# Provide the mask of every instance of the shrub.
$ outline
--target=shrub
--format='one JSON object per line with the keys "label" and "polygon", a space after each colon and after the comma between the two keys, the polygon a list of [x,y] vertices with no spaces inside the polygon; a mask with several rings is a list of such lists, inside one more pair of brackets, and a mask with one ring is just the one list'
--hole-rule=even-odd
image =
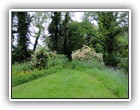
{"label": "shrub", "polygon": [[45,49],[39,49],[39,51],[38,49],[32,57],[31,64],[31,68],[33,68],[31,69],[36,68],[40,69],[48,67],[48,54],[47,54]]}
{"label": "shrub", "polygon": [[52,52],[53,51],[49,52],[48,51],[48,56],[52,59],[56,58],[57,56],[57,52],[56,51]]}
{"label": "shrub", "polygon": [[94,59],[98,60],[102,62],[103,60],[103,55],[100,53],[96,53],[94,49],[95,48],[91,48],[85,45],[84,44],[82,48],[77,50],[72,54],[72,58],[76,60],[87,60]]}
{"label": "shrub", "polygon": [[122,67],[126,74],[127,72],[128,74],[129,68],[128,57],[124,57],[126,58],[122,58],[120,62],[120,64],[119,62],[117,66],[121,69]]}
{"label": "shrub", "polygon": [[[37,64],[34,62],[38,61],[34,59],[36,59],[35,54],[34,55],[32,59],[32,62],[27,62],[19,64],[20,63],[16,63],[12,65],[12,86],[15,86],[23,83],[28,82],[35,79],[45,76],[49,75],[50,74],[57,73],[55,72],[61,71],[61,70],[63,67],[63,65],[66,65],[67,59],[65,55],[59,55],[57,54],[55,58],[53,57],[51,57],[48,55],[49,53],[46,54],[50,57],[49,58],[49,62],[47,62],[47,66],[49,66],[49,68],[47,69],[42,69],[42,67],[38,67],[38,69],[35,64]],[[32,68],[32,69],[30,68],[31,66]],[[46,51],[44,52],[46,53]],[[40,69],[42,70],[39,70]]]}

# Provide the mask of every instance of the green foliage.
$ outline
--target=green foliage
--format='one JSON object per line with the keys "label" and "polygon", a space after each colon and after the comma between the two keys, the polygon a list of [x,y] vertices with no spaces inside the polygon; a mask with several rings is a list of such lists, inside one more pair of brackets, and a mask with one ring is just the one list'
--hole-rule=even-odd
{"label": "green foliage", "polygon": [[94,37],[91,38],[90,43],[91,41],[90,46],[94,47],[97,52],[103,53],[103,59],[105,64],[109,66],[117,67],[117,66],[121,61],[123,59],[126,57],[128,57],[128,53],[127,56],[125,56],[122,54],[125,50],[126,52],[126,47],[128,50],[128,38],[127,34],[128,28],[128,13],[126,12],[85,12],[84,19],[85,20],[92,22],[95,21],[97,22],[97,27],[96,32],[93,33],[93,31],[90,32]]}
{"label": "green foliage", "polygon": [[43,36],[44,34],[45,26],[42,25],[46,22],[46,21],[48,17],[47,13],[45,12],[36,12],[34,15],[33,19],[32,17],[32,25],[36,28],[38,28],[38,31],[35,32],[35,39],[36,37],[33,49],[35,51],[38,44],[38,42],[39,38]]}
{"label": "green foliage", "polygon": [[63,48],[59,47],[61,46],[61,36],[62,38],[61,33],[61,28],[60,30],[61,24],[61,12],[53,12],[53,15],[51,16],[52,20],[48,28],[49,34],[50,34],[49,39],[49,44],[48,45],[51,50],[51,51],[55,51],[59,53],[62,53]]}
{"label": "green foliage", "polygon": [[[63,67],[64,65],[66,65],[67,62],[68,60],[65,55],[62,54],[53,54],[53,57],[52,57],[52,54],[51,55],[49,54],[49,64],[48,65],[50,67],[56,66],[58,65]],[[52,52],[51,52],[52,53]]]}
{"label": "green foliage", "polygon": [[118,59],[118,65],[117,63],[118,68],[123,69],[127,74],[129,69],[129,65],[128,60],[129,58],[128,53],[129,55],[128,50],[128,33],[124,33],[121,35],[117,37],[119,38],[116,39],[118,47],[116,48],[117,50],[116,56]]}
{"label": "green foliage", "polygon": [[63,32],[64,36],[63,34],[64,38],[64,43],[63,48],[63,52],[67,57],[69,61],[72,61],[72,55],[71,57],[72,52],[70,47],[69,44],[69,27],[68,26],[70,21],[70,17],[69,12],[66,12],[65,17],[65,19],[63,23],[63,28],[64,26]]}
{"label": "green foliage", "polygon": [[[119,12],[115,11],[117,12],[85,12],[84,17],[84,19],[80,22],[71,20],[71,12],[35,12],[34,14],[29,12],[12,12],[12,63],[19,62],[23,62],[30,59],[31,55],[29,48],[29,44],[30,44],[29,40],[33,37],[30,36],[34,34],[36,39],[34,44],[33,51],[35,50],[38,45],[38,41],[41,37],[45,43],[47,39],[47,48],[54,52],[54,49],[57,53],[64,54],[66,55],[68,59],[72,60],[71,56],[72,52],[82,48],[83,45],[86,45],[90,47],[95,49],[96,52],[104,54],[103,55],[103,59],[104,63],[108,66],[123,68],[124,70],[128,70],[128,64],[126,59],[128,59],[128,12]],[[48,29],[49,35],[46,39],[45,31],[47,28],[44,24],[48,23],[50,22]],[[37,31],[36,31],[32,33],[32,31],[30,27],[33,27],[31,26],[38,28]],[[13,35],[16,33],[18,35]]]}
{"label": "green foliage", "polygon": [[84,39],[82,39],[83,35],[81,32],[82,32],[82,28],[80,23],[75,21],[76,22],[71,22],[69,25],[69,30],[68,37],[69,35],[68,43],[68,47],[70,51],[73,51],[78,49],[81,48],[84,43]]}
{"label": "green foliage", "polygon": [[70,50],[74,51],[80,48],[82,48],[82,46],[86,44],[86,45],[90,45],[91,41],[90,43],[92,37],[93,37],[91,33],[91,32],[94,33],[95,31],[94,27],[93,26],[90,22],[85,21],[81,22],[79,22],[73,21],[75,22],[71,22],[69,25],[69,41],[68,43]]}
{"label": "green foliage", "polygon": [[96,51],[100,53],[103,53],[103,48],[101,44],[97,43],[96,42],[95,49]]}
{"label": "green foliage", "polygon": [[[63,55],[58,55],[54,52],[50,52],[46,54],[45,53],[45,57],[47,55],[46,59],[47,61],[48,62],[40,61],[43,62],[38,65],[37,58],[34,56],[31,62],[21,63],[22,64],[17,63],[13,64],[12,67],[12,86],[15,86],[23,83],[28,82],[32,80],[34,80],[44,76],[48,76],[47,75],[55,73],[61,70],[62,70],[62,69],[67,63],[67,58]],[[43,69],[42,70],[43,66],[48,67],[50,68]],[[44,52],[46,53],[46,51],[42,49],[40,50]],[[43,65],[45,64],[47,63],[47,65]],[[42,58],[41,59],[42,61]]]}
{"label": "green foliage", "polygon": [[[38,79],[12,88],[12,98],[128,98],[128,79],[127,75],[122,74],[122,71],[116,70],[110,68],[106,68],[103,64],[95,61],[96,60],[83,61],[75,60],[75,61],[67,63],[66,62],[65,68],[60,67],[60,63],[58,67],[54,66],[51,68],[43,70],[40,71],[36,69],[25,74],[21,73],[19,73],[20,75],[17,79],[19,78],[23,80],[28,79],[33,78],[38,78],[40,79]],[[45,77],[40,78],[37,75],[40,75],[38,74],[43,75],[43,73]],[[34,74],[33,76],[29,78],[27,76],[30,74]],[[75,66],[76,64],[76,69],[74,66],[73,68],[73,62]],[[51,75],[47,75],[50,73]],[[16,67],[17,65],[13,66]],[[51,74],[53,73],[55,73],[55,74]],[[22,80],[17,80],[20,81]],[[87,93],[88,90],[88,95]]]}
{"label": "green foliage", "polygon": [[16,62],[20,62],[20,61],[19,57],[20,59],[19,49],[15,47],[13,47],[12,54],[12,64],[14,64]]}
{"label": "green foliage", "polygon": [[[17,29],[18,33],[17,40],[15,38],[17,45],[12,44],[12,63],[15,63],[12,67],[12,86],[19,85],[12,90],[14,90],[13,94],[19,94],[24,92],[18,92],[24,89],[19,88],[24,86],[20,85],[26,82],[29,82],[26,87],[30,89],[31,87],[31,91],[26,89],[24,95],[28,97],[29,93],[31,98],[35,96],[42,97],[67,97],[65,98],[72,97],[80,97],[111,98],[128,98],[128,79],[127,74],[129,69],[128,56],[128,12],[93,12],[86,13],[85,19],[81,22],[73,21],[70,19],[69,12],[52,12],[51,20],[52,20],[48,28],[49,35],[47,38],[47,42],[48,48],[53,52],[47,52],[46,50],[42,49],[35,51],[30,62],[26,62],[30,56],[32,52],[31,50],[28,50],[29,40],[29,36],[28,32],[30,21],[32,21],[36,24],[33,25],[39,30],[35,34],[36,38],[33,50],[35,50],[38,43],[38,39],[42,36],[45,28],[44,24],[47,18],[45,12],[37,12],[33,19],[29,20],[26,12],[18,12],[13,15],[18,17],[18,24]],[[36,89],[31,84],[40,85],[36,88],[43,88],[43,92],[38,89],[36,91],[38,92],[32,92],[33,96],[30,92]],[[34,80],[32,84],[32,80],[37,79],[42,82],[37,83]],[[72,58],[74,59],[71,63],[67,60]],[[112,67],[113,68],[106,67],[105,65]],[[117,70],[118,67],[121,70]],[[16,62],[21,62],[19,64]],[[125,71],[120,71],[123,69]],[[49,74],[53,74],[49,76]],[[40,78],[44,76],[44,78]],[[14,18],[11,19],[14,20]]]}
{"label": "green foliage", "polygon": [[[13,46],[12,49],[13,47],[12,52],[12,64],[17,63],[22,63],[26,61],[29,61],[30,59],[31,54],[33,54],[33,51],[32,50],[28,50],[28,54],[21,52],[19,51],[21,51],[20,47],[17,47]],[[24,57],[26,59],[20,59]],[[28,56],[28,57],[27,58],[27,56]]]}
{"label": "green foliage", "polygon": [[75,65],[75,69],[79,71],[87,71],[89,69],[95,69],[95,68],[100,70],[104,70],[106,68],[104,64],[104,63],[97,61],[99,60],[93,59],[89,59],[91,60],[82,60],[84,61],[78,60],[73,60],[72,63],[72,67],[74,70],[73,65]]}
{"label": "green foliage", "polygon": [[[60,20],[59,18],[59,22],[58,22],[54,24],[55,20],[58,20],[54,18],[59,15],[55,14],[54,13],[53,20],[50,25],[49,28],[50,34],[51,34],[48,40],[49,40],[49,47],[53,52],[54,50],[57,51],[58,53],[62,53],[64,54],[69,58],[67,59],[71,59],[71,57],[72,51],[76,50],[82,47],[83,44],[90,44],[90,40],[92,36],[90,32],[94,33],[95,32],[94,29],[93,25],[89,22],[87,21],[79,22],[75,21],[71,21],[70,18],[69,13],[67,13],[65,14],[65,18],[64,20]],[[59,31],[55,32],[56,29],[57,31],[57,28],[54,27],[60,27],[59,30]],[[53,49],[54,46],[58,47],[56,48],[58,49]],[[57,24],[60,26],[53,26]],[[58,32],[58,33],[56,36],[55,34]],[[60,30],[62,32],[59,32]]]}
{"label": "green foliage", "polygon": [[125,75],[124,71],[119,70],[111,68],[109,68],[105,67],[105,65],[95,60],[85,61],[79,61],[77,60],[72,62],[75,64],[76,64],[76,68],[74,68],[78,71],[84,72],[90,75],[102,83],[110,90],[119,97],[127,97],[128,95],[128,77],[129,76]]}
{"label": "green foliage", "polygon": [[127,72],[128,74],[129,69],[129,66],[128,57],[124,57],[126,58],[121,58],[121,60],[119,64],[118,62],[118,66],[121,70],[123,68],[126,74]]}
{"label": "green foliage", "polygon": [[[55,68],[43,69],[42,70],[34,69],[32,70],[25,68],[22,70],[22,68],[20,68],[20,66],[25,65],[31,66],[27,64],[29,64],[29,61],[28,63],[20,64],[15,64],[12,69],[12,86],[14,86],[22,84],[26,82],[27,82],[37,79],[41,77],[46,76],[50,74],[52,74],[58,71],[57,68],[58,69],[60,69],[60,67]],[[26,69],[28,70],[25,70]]]}
{"label": "green foliage", "polygon": [[31,68],[33,68],[31,69],[36,68],[40,69],[48,67],[48,53],[47,55],[46,50],[42,49],[39,49],[39,51],[38,49],[32,57],[31,64]]}
{"label": "green foliage", "polygon": [[73,61],[72,65],[72,69],[76,69],[76,65],[77,66],[75,62]]}
{"label": "green foliage", "polygon": [[30,54],[28,50],[29,40],[29,36],[27,35],[28,31],[28,27],[30,23],[29,17],[27,13],[28,12],[17,12],[17,15],[16,13],[18,20],[18,26],[17,31],[18,29],[17,44],[17,50],[15,51],[18,51],[19,58],[17,59],[21,62],[25,60],[30,57]]}

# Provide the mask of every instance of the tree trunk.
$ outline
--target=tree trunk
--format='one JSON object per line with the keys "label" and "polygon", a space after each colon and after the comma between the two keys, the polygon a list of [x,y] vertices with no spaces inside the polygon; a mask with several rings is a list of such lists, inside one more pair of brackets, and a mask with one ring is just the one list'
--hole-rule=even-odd
{"label": "tree trunk", "polygon": [[18,38],[18,42],[19,56],[19,60],[22,61],[23,61],[29,57],[30,57],[30,52],[29,54],[27,47],[28,49],[28,43],[29,39],[27,35],[29,22],[27,20],[27,12],[19,12],[17,13],[18,21],[18,34],[19,32]]}
{"label": "tree trunk", "polygon": [[64,34],[65,32],[64,37],[64,41],[63,52],[66,56],[68,59],[68,61],[72,61],[72,54],[71,56],[72,52],[70,48],[69,49],[68,40],[68,23],[69,17],[69,13],[66,13],[65,18],[65,25]]}
{"label": "tree trunk", "polygon": [[35,41],[34,47],[33,50],[34,52],[37,46],[39,37],[37,37]]}
{"label": "tree trunk", "polygon": [[41,33],[41,29],[43,28],[40,27],[38,32],[36,38],[33,50],[34,52],[37,46],[39,37]]}

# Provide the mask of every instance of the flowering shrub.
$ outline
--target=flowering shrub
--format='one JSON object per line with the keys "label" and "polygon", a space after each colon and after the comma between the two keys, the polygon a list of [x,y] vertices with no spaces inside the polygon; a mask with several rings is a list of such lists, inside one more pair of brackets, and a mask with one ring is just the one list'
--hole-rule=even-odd
{"label": "flowering shrub", "polygon": [[72,54],[72,58],[76,60],[89,60],[94,58],[95,59],[100,60],[98,61],[103,61],[103,55],[100,53],[96,53],[94,49],[95,48],[91,48],[85,45],[84,44],[82,48],[77,50]]}
{"label": "flowering shrub", "polygon": [[55,51],[53,52],[48,52],[48,56],[52,59],[56,58],[57,56],[57,52]]}
{"label": "flowering shrub", "polygon": [[44,49],[40,49],[39,51],[38,49],[32,57],[31,63],[31,67],[32,69],[35,68],[39,68],[40,69],[48,67],[48,55]]}

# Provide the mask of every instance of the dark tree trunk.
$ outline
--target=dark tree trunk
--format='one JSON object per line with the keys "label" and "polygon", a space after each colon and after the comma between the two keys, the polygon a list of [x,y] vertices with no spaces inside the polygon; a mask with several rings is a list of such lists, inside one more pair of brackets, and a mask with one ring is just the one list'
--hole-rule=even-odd
{"label": "dark tree trunk", "polygon": [[65,31],[64,40],[63,53],[65,54],[68,59],[68,61],[72,61],[72,54],[71,56],[72,52],[68,44],[68,23],[69,17],[69,13],[66,13],[65,18],[65,26],[64,33]]}
{"label": "dark tree trunk", "polygon": [[27,12],[17,12],[18,22],[18,34],[19,32],[18,39],[18,44],[19,56],[19,60],[22,61],[23,61],[29,57],[30,57],[30,55],[27,48],[28,48],[28,43],[29,39],[27,35],[29,22],[28,21],[27,16]]}
{"label": "dark tree trunk", "polygon": [[68,53],[67,55],[68,61],[72,61],[72,57],[71,53]]}
{"label": "dark tree trunk", "polygon": [[69,50],[68,43],[68,28],[66,28],[66,33],[64,37],[64,42],[63,51],[66,56],[70,62],[71,61],[72,61],[71,51]]}
{"label": "dark tree trunk", "polygon": [[39,37],[37,37],[35,41],[34,47],[33,50],[34,52],[37,46]]}
{"label": "dark tree trunk", "polygon": [[116,37],[111,34],[110,33],[107,37],[106,42],[106,47],[105,45],[106,49],[106,54],[105,52],[103,56],[104,60],[104,61],[107,66],[112,66],[113,67],[117,66],[117,62],[113,53],[114,51],[114,44],[115,40],[114,37]]}
{"label": "dark tree trunk", "polygon": [[37,34],[34,46],[33,50],[34,52],[37,46],[39,37],[41,33],[41,28],[39,28],[39,30]]}

